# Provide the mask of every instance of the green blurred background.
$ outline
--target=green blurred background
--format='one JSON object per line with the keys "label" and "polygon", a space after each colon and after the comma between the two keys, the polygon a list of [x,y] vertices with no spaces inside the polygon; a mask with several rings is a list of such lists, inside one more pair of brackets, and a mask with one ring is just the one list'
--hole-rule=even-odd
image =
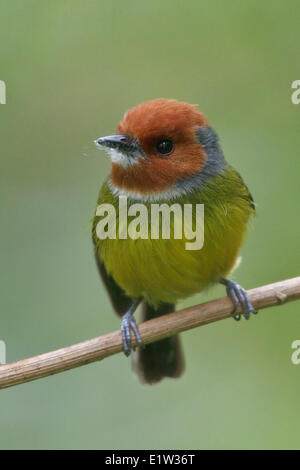
{"label": "green blurred background", "polygon": [[[33,0],[1,0],[0,5],[0,78],[7,84],[7,105],[0,105],[1,180],[0,191],[1,227],[0,338],[7,344],[7,363],[65,346],[118,329],[120,321],[114,315],[97,274],[90,237],[90,222],[101,183],[109,171],[110,163],[104,154],[94,149],[92,142],[98,136],[112,133],[127,108],[154,97],[174,98],[198,104],[218,132],[227,158],[243,175],[257,203],[258,214],[243,251],[243,262],[234,277],[247,288],[299,275],[299,139],[300,107],[291,103],[291,83],[300,77],[299,42],[300,1],[239,1],[235,0],[189,1],[172,0],[145,2],[137,1],[54,0],[50,2]],[[299,448],[300,422],[300,367],[291,364],[291,341],[300,338],[299,303],[269,309],[247,322],[224,321],[182,334],[188,368],[183,378],[148,388],[140,385],[131,371],[130,361],[121,355],[78,369],[0,392],[0,448],[13,448],[184,449],[247,448]],[[206,295],[189,299],[179,306],[186,306],[224,295],[224,289],[220,286]]]}

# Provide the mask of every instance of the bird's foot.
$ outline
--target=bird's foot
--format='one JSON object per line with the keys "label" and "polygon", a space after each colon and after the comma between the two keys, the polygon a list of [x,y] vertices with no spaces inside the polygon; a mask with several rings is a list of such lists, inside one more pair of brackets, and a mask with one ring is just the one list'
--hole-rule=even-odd
{"label": "bird's foot", "polygon": [[144,345],[142,340],[133,314],[138,305],[139,301],[133,304],[126,314],[122,317],[121,328],[121,332],[124,352],[126,356],[129,356],[132,350],[131,345],[131,329],[134,333],[136,338],[139,345],[143,347]]}
{"label": "bird's foot", "polygon": [[[254,308],[245,289],[237,283],[233,281],[225,279],[221,279],[221,283],[225,285],[227,294],[233,302],[234,306],[232,313],[233,315],[236,311],[240,303],[242,310],[242,315],[247,321],[250,317],[250,314],[256,314],[258,313]],[[241,314],[237,314],[232,317],[238,322],[241,318]]]}

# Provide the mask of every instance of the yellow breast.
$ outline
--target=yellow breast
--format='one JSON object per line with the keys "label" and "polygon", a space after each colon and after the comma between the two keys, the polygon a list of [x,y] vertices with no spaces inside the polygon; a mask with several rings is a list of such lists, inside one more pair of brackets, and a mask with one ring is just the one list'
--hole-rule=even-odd
{"label": "yellow breast", "polygon": [[[117,231],[115,239],[108,238],[104,240],[99,240],[96,231],[100,218],[95,216],[93,224],[93,236],[97,255],[103,262],[107,271],[130,297],[143,297],[150,303],[155,305],[161,302],[175,303],[179,299],[187,297],[199,292],[211,283],[216,282],[219,277],[224,277],[233,268],[244,237],[248,220],[253,211],[249,197],[249,193],[239,176],[233,169],[229,168],[227,178],[217,176],[213,185],[208,185],[205,191],[194,192],[175,201],[168,201],[169,206],[178,202],[183,208],[185,204],[204,204],[204,244],[200,250],[188,250],[186,243],[190,241],[184,236],[184,229],[182,239],[175,239],[173,230],[176,223],[176,216],[171,221],[171,239],[140,239],[121,239],[122,227]],[[117,218],[115,222],[119,223],[119,199],[112,194],[106,182],[100,193],[98,204],[109,203],[115,207]],[[195,216],[193,220],[191,229],[195,229]],[[149,234],[151,234],[150,217],[149,218]],[[137,201],[128,202],[128,207]],[[150,209],[150,202],[146,206]]]}

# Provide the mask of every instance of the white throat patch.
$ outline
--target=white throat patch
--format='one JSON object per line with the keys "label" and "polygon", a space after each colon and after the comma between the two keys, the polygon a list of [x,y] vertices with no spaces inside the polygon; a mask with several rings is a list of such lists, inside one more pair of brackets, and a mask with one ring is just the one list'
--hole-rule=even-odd
{"label": "white throat patch", "polygon": [[112,148],[109,148],[99,145],[99,148],[103,149],[108,154],[111,159],[112,162],[120,165],[124,168],[135,165],[139,163],[139,159],[140,158],[131,156],[128,154],[124,154]]}

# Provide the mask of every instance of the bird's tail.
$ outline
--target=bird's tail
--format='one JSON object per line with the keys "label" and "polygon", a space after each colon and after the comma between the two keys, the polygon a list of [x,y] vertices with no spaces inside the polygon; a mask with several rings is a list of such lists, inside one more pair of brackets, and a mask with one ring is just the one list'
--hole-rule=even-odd
{"label": "bird's tail", "polygon": [[[179,335],[176,335],[147,345],[143,348],[139,348],[136,352],[133,364],[133,367],[138,376],[139,380],[143,383],[152,384],[157,383],[165,377],[169,377],[176,378],[181,376],[184,370],[184,358]],[[175,306],[171,304],[162,304],[156,309],[143,302],[142,307],[142,322],[174,311]]]}

